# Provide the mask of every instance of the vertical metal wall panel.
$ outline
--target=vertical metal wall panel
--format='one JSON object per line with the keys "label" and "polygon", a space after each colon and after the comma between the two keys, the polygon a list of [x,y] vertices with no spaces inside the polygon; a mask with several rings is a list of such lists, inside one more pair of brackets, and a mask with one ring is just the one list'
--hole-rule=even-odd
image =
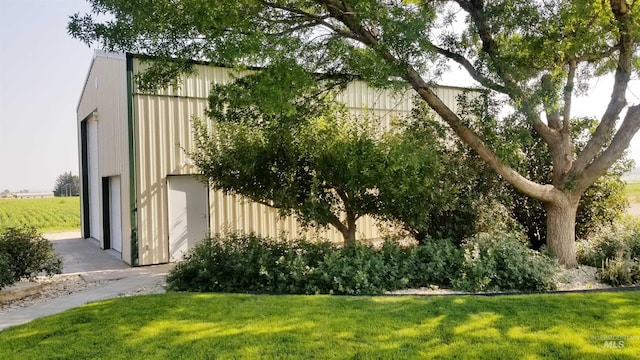
{"label": "vertical metal wall panel", "polygon": [[[97,178],[119,176],[123,184],[128,184],[130,180],[128,161],[127,93],[126,78],[126,62],[123,56],[100,52],[96,52],[85,83],[77,109],[78,125],[93,112],[97,121],[98,145],[98,171]],[[131,249],[130,244],[131,224],[129,216],[122,216],[122,259],[128,263],[131,258]],[[122,199],[120,209],[121,214],[130,214],[129,186],[121,186]],[[102,194],[101,184],[99,180],[94,186],[100,188],[99,193]],[[99,209],[102,209],[103,199],[100,199]],[[88,201],[88,199],[81,199],[81,201]],[[98,223],[102,224],[102,217]],[[106,215],[100,213],[100,217]],[[81,173],[85,170],[81,168]]]}
{"label": "vertical metal wall panel", "polygon": [[[139,248],[141,265],[168,262],[168,198],[167,175],[194,174],[197,170],[190,163],[184,151],[194,147],[192,117],[204,117],[208,102],[207,98],[212,83],[225,83],[231,80],[230,70],[216,67],[196,65],[198,75],[184,78],[180,88],[161,91],[157,94],[144,94],[134,89],[134,121],[139,132],[137,145],[138,173]],[[342,242],[342,235],[332,228],[304,230],[292,215],[281,219],[276,209],[233,195],[226,195],[219,191],[211,190],[209,195],[210,209],[210,233],[220,233],[229,231],[254,232],[267,236],[276,237],[284,233],[289,238],[301,236],[326,239],[337,242]],[[389,118],[411,112],[413,91],[397,92],[374,90],[357,81],[350,85],[345,93],[339,97],[353,113],[367,112],[385,118],[385,126],[389,126]],[[357,221],[359,239],[379,239],[382,235],[376,224],[376,220],[370,217],[364,217]],[[450,104],[457,90],[440,89],[444,101]],[[134,72],[141,70],[140,61],[134,59]]]}

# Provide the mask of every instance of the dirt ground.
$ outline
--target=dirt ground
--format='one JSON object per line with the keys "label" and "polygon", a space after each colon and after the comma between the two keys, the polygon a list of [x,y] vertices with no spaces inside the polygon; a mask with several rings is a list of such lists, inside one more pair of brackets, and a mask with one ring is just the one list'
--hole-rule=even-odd
{"label": "dirt ground", "polygon": [[632,202],[634,203],[630,203],[630,205],[628,209],[628,213],[633,216],[638,217],[640,217],[640,203]]}

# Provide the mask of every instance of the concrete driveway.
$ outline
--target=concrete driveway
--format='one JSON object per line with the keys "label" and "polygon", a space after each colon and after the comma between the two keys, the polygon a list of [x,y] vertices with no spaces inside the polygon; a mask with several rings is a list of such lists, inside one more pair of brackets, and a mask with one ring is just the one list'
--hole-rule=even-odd
{"label": "concrete driveway", "polygon": [[99,243],[94,240],[81,238],[80,232],[66,232],[60,233],[45,234],[45,237],[51,241],[55,251],[63,256],[63,274],[84,273],[130,269],[130,267],[117,257],[120,255],[114,251],[110,250],[105,251],[99,248]]}
{"label": "concrete driveway", "polygon": [[[40,317],[51,315],[91,302],[117,297],[139,288],[156,284],[163,281],[172,264],[166,264],[131,268],[116,256],[120,255],[110,250],[105,251],[100,249],[96,241],[82,239],[79,232],[67,232],[63,233],[48,234],[44,236],[51,241],[55,250],[63,257],[63,274],[78,274],[88,283],[93,282],[104,281],[104,285],[88,288],[84,290],[55,298],[49,301],[31,306],[16,309],[0,314],[0,331],[10,327],[26,323]],[[10,288],[2,291],[10,291]]]}

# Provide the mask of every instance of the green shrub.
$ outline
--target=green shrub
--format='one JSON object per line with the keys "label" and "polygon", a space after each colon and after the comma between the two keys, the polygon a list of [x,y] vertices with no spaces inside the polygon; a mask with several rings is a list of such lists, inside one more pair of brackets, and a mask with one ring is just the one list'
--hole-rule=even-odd
{"label": "green shrub", "polygon": [[317,268],[316,273],[320,293],[349,294],[379,294],[389,290],[404,288],[409,282],[406,262],[407,254],[397,245],[389,242],[384,245],[382,250],[376,250],[371,245],[357,244],[347,246],[326,256]]}
{"label": "green shrub", "polygon": [[586,239],[582,240],[577,243],[577,256],[579,263],[586,265],[597,267],[602,267],[607,259],[616,259],[617,257],[640,260],[640,220],[631,218],[613,225],[603,226],[590,234]]}
{"label": "green shrub", "polygon": [[598,271],[597,275],[599,279],[613,286],[619,286],[640,284],[640,262],[619,255],[613,259],[606,259],[601,267]]}
{"label": "green shrub", "polygon": [[325,242],[310,243],[302,240],[290,241],[279,239],[264,238],[254,234],[242,235],[235,232],[225,235],[218,234],[212,237],[207,237],[193,248],[182,262],[178,263],[169,273],[167,279],[168,289],[178,291],[229,292],[313,293],[318,292],[317,286],[307,280],[314,278],[313,271],[324,258],[326,254],[336,251],[335,245]]}
{"label": "green shrub", "polygon": [[43,272],[49,275],[61,273],[62,267],[62,259],[54,252],[52,244],[37,231],[35,227],[11,227],[4,230],[0,235],[0,263],[7,263],[0,275],[1,281],[0,288],[10,285],[24,278],[30,279]]}
{"label": "green shrub", "polygon": [[624,239],[614,232],[608,233],[604,230],[601,230],[590,236],[589,240],[583,240],[578,242],[576,247],[577,257],[579,263],[590,266],[599,267],[603,266],[605,260],[614,258],[618,252],[623,251],[624,246]]}
{"label": "green shrub", "polygon": [[376,294],[399,289],[426,287],[430,285],[448,286],[458,274],[461,262],[461,252],[452,241],[446,240],[435,241],[431,240],[417,246],[403,246],[392,240],[386,240],[379,249],[360,244],[342,249],[321,263],[317,272],[324,280],[331,279],[329,284],[323,283],[322,289],[333,293],[348,294]]}
{"label": "green shrub", "polygon": [[582,264],[601,268],[598,271],[598,278],[604,282],[614,286],[631,285],[640,283],[640,220],[633,218],[628,218],[613,225],[603,226],[599,228],[577,244],[577,253],[578,261]]}
{"label": "green shrub", "polygon": [[511,233],[496,233],[494,234],[479,234],[465,241],[462,246],[463,258],[459,276],[451,282],[455,288],[467,291],[489,291],[504,290],[537,291],[550,290],[555,288],[554,276],[557,269],[556,261],[536,251],[529,249],[524,241],[518,235]]}
{"label": "green shrub", "polygon": [[9,255],[3,252],[0,252],[0,290],[6,286],[10,285],[14,283],[12,275],[9,268],[10,266],[10,262]]}
{"label": "green shrub", "polygon": [[445,240],[438,241],[432,240],[421,245],[405,247],[393,241],[385,241],[380,248],[362,244],[356,244],[340,248],[327,242],[311,243],[302,240],[290,241],[279,239],[263,238],[254,234],[244,235],[234,234],[213,236],[205,239],[193,248],[182,262],[178,263],[170,272],[167,278],[168,289],[179,291],[299,293],[312,294],[320,293],[339,294],[378,294],[393,290],[433,285],[450,286],[469,291],[504,290],[545,290],[554,288],[553,278],[556,268],[554,261],[529,249],[513,234],[498,233],[494,236],[478,236],[466,241],[461,251],[453,242]]}
{"label": "green shrub", "polygon": [[263,238],[253,234],[245,235],[229,234],[225,236],[217,235],[205,239],[193,248],[183,262],[178,263],[167,277],[168,290],[181,291],[267,292],[274,293],[292,293],[377,294],[389,290],[407,287],[413,267],[409,251],[392,242],[385,243],[379,251],[370,246],[358,244],[341,248],[326,242],[311,243],[303,240],[289,241],[278,239]]}
{"label": "green shrub", "polygon": [[458,277],[460,267],[462,263],[462,252],[452,241],[446,240],[432,240],[424,243],[422,245],[411,248],[411,258],[414,265],[414,269],[409,286],[412,287],[425,287],[431,285],[447,286],[452,284],[453,279]]}

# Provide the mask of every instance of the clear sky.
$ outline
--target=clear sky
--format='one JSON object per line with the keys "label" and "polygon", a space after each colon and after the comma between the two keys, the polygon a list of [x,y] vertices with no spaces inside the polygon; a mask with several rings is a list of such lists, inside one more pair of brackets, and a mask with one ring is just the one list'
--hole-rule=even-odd
{"label": "clear sky", "polygon": [[94,50],[67,35],[66,24],[70,15],[78,11],[87,12],[89,7],[84,0],[0,0],[0,192],[6,189],[13,191],[24,189],[35,191],[52,191],[57,176],[68,171],[79,174],[76,118],[76,108]]}
{"label": "clear sky", "polygon": [[[93,50],[67,35],[66,25],[69,16],[76,12],[87,12],[90,6],[83,0],[0,0],[0,192],[6,189],[17,191],[24,189],[35,191],[51,191],[59,174],[69,171],[78,175],[78,159],[76,106],[93,56]],[[578,99],[574,106],[574,115],[579,116],[601,116],[609,96],[610,81],[600,80],[589,98]],[[640,103],[640,80],[631,81],[631,89],[627,97],[630,104]],[[632,157],[640,164],[640,142],[637,135],[632,144]],[[445,78],[444,82],[450,85],[469,85],[459,83],[451,78]]]}

